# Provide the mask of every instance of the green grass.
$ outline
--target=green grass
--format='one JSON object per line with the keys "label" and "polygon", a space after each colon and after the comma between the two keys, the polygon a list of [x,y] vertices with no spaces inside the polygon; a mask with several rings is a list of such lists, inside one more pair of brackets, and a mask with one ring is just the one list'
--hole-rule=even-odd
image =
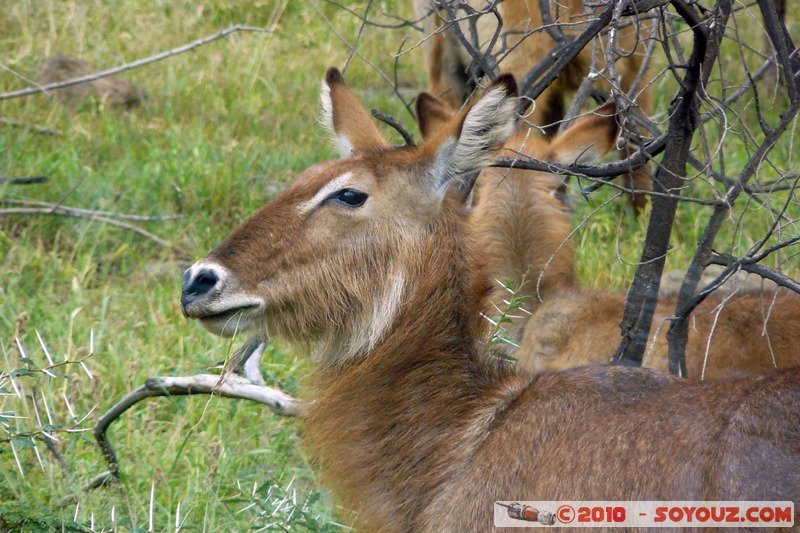
{"label": "green grass", "polygon": [[[47,175],[49,184],[24,187],[0,186],[0,196],[146,215],[184,215],[180,220],[135,223],[199,257],[311,163],[335,155],[317,125],[319,81],[328,65],[343,66],[349,53],[315,12],[294,2],[218,3],[201,9],[190,3],[123,2],[17,2],[0,16],[0,56],[4,65],[32,79],[41,61],[55,51],[87,60],[98,68],[106,68],[190,42],[236,23],[270,27],[273,33],[239,33],[196,50],[129,73],[127,78],[146,87],[150,97],[143,107],[127,113],[88,102],[75,111],[41,95],[0,103],[2,117],[64,131],[59,137],[3,127],[0,131],[0,175],[10,176]],[[35,516],[72,520],[86,526],[94,514],[96,529],[112,526],[111,509],[120,527],[148,528],[151,485],[155,491],[154,528],[172,528],[179,503],[186,529],[214,531],[239,530],[272,524],[311,529],[339,529],[332,521],[348,522],[320,491],[297,443],[302,426],[248,402],[198,397],[148,400],[121,417],[109,431],[124,473],[122,485],[83,493],[82,486],[106,468],[90,434],[64,435],[58,446],[71,471],[66,476],[40,442],[43,471],[32,448],[18,449],[23,478],[7,445],[0,447],[0,511],[11,518],[10,502],[24,502]],[[224,359],[236,344],[216,339],[182,318],[178,301],[182,264],[172,251],[131,232],[90,220],[43,216],[0,219],[0,337],[10,368],[24,367],[11,343],[17,316],[24,311],[32,318],[22,338],[33,361],[45,363],[34,332],[39,332],[53,354],[74,358],[86,353],[93,333],[95,353],[86,363],[95,377],[92,381],[75,365],[68,366],[65,378],[18,377],[50,398],[60,423],[70,422],[61,394],[65,392],[78,417],[96,408],[82,427],[90,428],[103,411],[150,376],[198,373]],[[355,60],[347,72],[348,80],[368,103],[402,117],[405,111],[363,62]],[[275,348],[261,369],[294,395],[307,368],[293,356]],[[369,28],[362,38],[362,53],[391,73],[394,51],[408,31],[395,32],[391,40]],[[358,20],[322,3],[321,8],[344,37],[353,42],[359,30]],[[422,74],[408,62],[400,68],[400,80],[409,94],[422,85]],[[20,80],[4,72],[0,77],[0,92],[26,87]],[[23,403],[4,396],[2,409],[23,411]],[[32,428],[31,420],[21,420],[18,428]],[[46,505],[52,514],[32,512]],[[279,506],[284,493],[292,498]]]}
{"label": "green grass", "polygon": [[[344,66],[350,52],[307,3],[276,1],[246,3],[219,1],[200,7],[190,2],[23,1],[8,3],[0,17],[0,63],[31,79],[43,58],[57,51],[87,60],[102,69],[188,43],[236,23],[272,28],[272,33],[239,33],[191,52],[127,73],[125,77],[144,86],[150,96],[144,107],[128,112],[89,102],[74,110],[42,95],[0,102],[0,117],[61,130],[63,135],[47,136],[0,125],[0,176],[47,175],[48,184],[20,187],[0,184],[0,198],[30,199],[80,207],[149,215],[183,215],[177,220],[135,223],[187,251],[188,257],[199,258],[310,164],[335,155],[317,124],[319,81],[328,65]],[[337,531],[353,521],[320,489],[298,443],[303,428],[296,420],[277,417],[259,405],[217,398],[149,399],[122,416],[109,431],[124,472],[122,484],[83,493],[82,486],[106,468],[90,433],[62,433],[57,448],[70,469],[65,474],[40,441],[34,451],[28,438],[16,442],[19,467],[9,445],[0,445],[0,514],[7,524],[26,528],[77,527],[148,529],[152,488],[154,530],[174,528],[178,508],[186,530],[221,531],[266,527]],[[75,363],[62,368],[63,376],[23,375],[16,379],[48,401],[56,424],[73,424],[64,397],[87,429],[120,397],[153,376],[201,373],[229,355],[237,343],[215,338],[181,316],[178,300],[184,257],[130,231],[92,220],[49,216],[0,217],[0,345],[8,370],[26,367],[12,343],[17,317],[24,312],[30,317],[22,338],[34,367],[45,364],[36,334],[37,330],[58,360],[86,357],[93,338],[93,354],[85,361],[93,380]],[[646,228],[618,200],[602,209],[575,235],[580,275],[586,286],[625,288],[633,273]],[[411,127],[410,117],[383,79],[356,57],[346,72],[348,82],[367,105],[393,114]],[[667,268],[686,267],[710,209],[682,205]],[[358,49],[391,76],[393,55],[404,38],[416,39],[414,31],[366,28]],[[273,347],[261,367],[273,383],[297,395],[308,365],[280,347]],[[771,221],[753,205],[744,211],[743,231],[725,228],[719,250],[741,253]],[[409,97],[426,86],[421,49],[400,60],[398,74],[401,91]],[[8,422],[19,431],[37,427],[31,399],[1,396],[0,410],[22,413],[29,418]],[[321,1],[319,7],[347,40],[353,43],[360,29],[357,18]],[[589,214],[613,194],[606,189],[577,204],[576,221]],[[736,143],[726,146],[726,162],[731,173],[745,163],[748,153]],[[788,140],[776,148],[775,159],[788,168],[798,167]],[[26,87],[21,79],[0,70],[0,93]],[[665,111],[675,84],[657,84],[658,110]],[[380,3],[387,12],[409,14],[405,1]],[[690,194],[708,196],[710,187],[698,185]],[[351,5],[362,12],[367,3]]]}

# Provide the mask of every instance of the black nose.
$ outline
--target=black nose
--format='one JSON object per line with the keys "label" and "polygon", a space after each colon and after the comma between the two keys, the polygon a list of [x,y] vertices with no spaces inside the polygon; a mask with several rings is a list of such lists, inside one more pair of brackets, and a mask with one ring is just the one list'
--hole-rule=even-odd
{"label": "black nose", "polygon": [[181,303],[184,308],[195,300],[202,297],[214,288],[219,281],[217,274],[211,269],[200,269],[192,278],[191,269],[186,271],[183,278]]}

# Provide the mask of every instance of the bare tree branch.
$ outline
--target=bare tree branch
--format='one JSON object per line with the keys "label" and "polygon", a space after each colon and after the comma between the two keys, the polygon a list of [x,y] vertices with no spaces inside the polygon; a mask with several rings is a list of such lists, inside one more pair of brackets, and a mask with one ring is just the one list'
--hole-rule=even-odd
{"label": "bare tree branch", "polygon": [[559,174],[565,174],[596,178],[601,178],[606,181],[640,167],[657,155],[663,152],[667,139],[667,134],[663,133],[660,137],[646,144],[644,151],[638,150],[624,159],[608,163],[594,165],[578,164],[568,164],[538,161],[529,157],[519,158],[501,157],[494,166],[505,168],[512,167],[520,169],[541,171]]}
{"label": "bare tree branch", "polygon": [[369,0],[365,8],[364,12],[363,17],[360,17],[362,22],[359,28],[359,31],[355,41],[354,42],[349,56],[344,65],[342,69],[342,73],[345,73],[350,63],[354,56],[360,40],[363,34],[368,18],[369,11],[372,5],[372,0]]}
{"label": "bare tree branch", "polygon": [[[612,20],[615,2],[610,2],[579,36],[556,47],[541,61],[526,74],[520,82],[520,92],[524,97],[521,103],[521,113],[526,109],[530,101],[534,100],[548,87],[553,83],[561,73],[577,56],[583,48],[605,28]],[[628,16],[633,15],[668,4],[670,0],[639,0],[623,11],[621,15]]]}
{"label": "bare tree branch", "polygon": [[[656,305],[658,290],[677,208],[678,201],[668,196],[655,196],[653,202],[647,233],[640,262],[630,289],[621,326],[622,341],[611,361],[619,363],[641,365]],[[680,15],[687,21],[694,34],[693,48],[680,89],[671,107],[668,132],[669,137],[662,160],[654,179],[654,190],[668,193],[681,187],[686,173],[687,162],[693,136],[698,124],[698,104],[696,97],[701,88],[701,69],[704,61],[709,59],[706,54],[709,35],[708,29],[694,5],[687,4],[682,0],[672,0],[672,4]]]}
{"label": "bare tree branch", "polygon": [[249,400],[266,405],[273,413],[283,416],[302,416],[302,406],[301,402],[278,390],[265,386],[258,366],[265,345],[260,342],[258,349],[246,358],[245,368],[249,368],[251,379],[232,374],[222,376],[205,374],[183,377],[162,377],[147,379],[145,384],[125,396],[99,419],[94,429],[94,435],[109,468],[108,472],[100,475],[93,479],[85,489],[92,489],[111,481],[118,481],[120,477],[119,462],[107,435],[109,426],[126,411],[144,399],[152,397],[208,394],[228,398]]}
{"label": "bare tree branch", "polygon": [[403,138],[406,146],[412,147],[416,146],[413,136],[394,116],[380,112],[376,109],[372,109],[371,113],[373,117],[395,129]]}
{"label": "bare tree branch", "polygon": [[[556,24],[553,19],[550,10],[550,2],[547,0],[538,0],[539,7],[542,19],[543,26],[548,34],[555,42],[560,44],[565,40],[565,36],[560,25]],[[558,3],[555,3],[556,7],[558,7]]]}
{"label": "bare tree branch", "polygon": [[[768,267],[758,264],[756,259],[750,258],[737,258],[729,254],[725,254],[716,252],[712,252],[709,260],[709,264],[715,264],[727,267],[732,267],[732,271],[741,270],[759,275],[763,278],[768,279],[774,282],[779,286],[784,287],[800,294],[800,283],[789,277]],[[698,301],[694,307],[702,302]]]}
{"label": "bare tree branch", "polygon": [[361,20],[363,24],[385,29],[400,29],[410,27],[420,31],[423,29],[419,26],[420,20],[406,20],[388,13],[382,13],[383,15],[401,21],[396,24],[384,24],[369,20],[366,16],[343,4],[332,0],[324,0],[325,2],[335,6],[353,15]]}
{"label": "bare tree branch", "polygon": [[[499,75],[500,71],[496,60],[493,56],[493,51],[502,30],[502,20],[496,6],[497,0],[489,1],[485,9],[476,12],[468,3],[459,3],[458,7],[467,12],[467,17],[459,18],[454,7],[454,3],[440,0],[435,4],[447,14],[447,25],[452,28],[454,34],[466,51],[472,58],[472,62],[469,67],[470,77],[475,85],[484,75],[493,80]],[[476,27],[478,18],[491,12],[497,20],[497,27],[490,42],[482,49],[478,40]],[[467,39],[462,30],[460,21],[467,20],[470,25],[472,39]]]}
{"label": "bare tree branch", "polygon": [[336,29],[330,20],[319,8],[313,1],[308,3],[323,20],[336,37],[341,42],[346,46],[363,61],[377,72],[393,90],[395,94],[405,107],[413,119],[414,116],[411,110],[410,105],[399,91],[398,87],[392,81],[380,68],[367,58],[352,44],[347,41]]}

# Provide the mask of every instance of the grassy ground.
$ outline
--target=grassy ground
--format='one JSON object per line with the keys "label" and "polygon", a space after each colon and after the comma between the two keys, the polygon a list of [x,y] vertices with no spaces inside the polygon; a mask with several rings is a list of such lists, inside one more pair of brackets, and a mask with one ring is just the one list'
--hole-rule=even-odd
{"label": "grassy ground", "polygon": [[[236,344],[216,339],[182,318],[179,306],[180,277],[186,260],[202,256],[307,165],[335,154],[316,124],[318,83],[328,65],[344,66],[350,53],[321,15],[350,43],[359,36],[359,20],[334,6],[319,2],[320,15],[310,4],[281,0],[246,3],[220,1],[201,6],[178,2],[25,0],[6,4],[0,18],[0,63],[22,76],[34,79],[40,61],[54,52],[80,57],[103,69],[172,48],[238,23],[270,28],[270,33],[239,33],[191,52],[125,74],[127,78],[145,87],[150,96],[143,107],[128,112],[93,101],[72,108],[42,95],[0,102],[0,117],[61,130],[61,135],[47,136],[23,129],[0,126],[0,176],[49,176],[48,184],[25,186],[0,185],[0,196],[144,215],[183,215],[179,220],[135,223],[186,251],[178,253],[132,232],[89,219],[23,216],[0,218],[0,345],[7,370],[43,366],[45,359],[36,332],[58,360],[85,358],[86,372],[77,364],[64,365],[56,377],[20,374],[15,379],[25,387],[26,399],[0,396],[1,420],[16,431],[32,431],[48,409],[56,432],[59,425],[89,428],[116,400],[152,376],[196,374],[226,358]],[[110,430],[124,473],[123,484],[83,493],[81,488],[106,466],[89,433],[61,433],[57,448],[65,467],[40,443],[34,448],[27,437],[0,446],[0,527],[33,520],[26,528],[170,529],[178,522],[186,529],[220,531],[252,528],[338,530],[352,522],[316,486],[314,475],[297,444],[302,426],[247,402],[197,397],[150,400],[124,415]],[[602,209],[576,234],[579,270],[586,286],[625,288],[639,254],[645,228],[618,201]],[[411,118],[378,73],[355,57],[345,75],[368,106],[391,112],[411,127]],[[413,30],[366,28],[358,50],[393,78],[394,54],[404,38],[417,39]],[[308,367],[293,355],[274,346],[261,367],[272,383],[296,394]],[[684,266],[704,225],[703,210],[691,206],[681,210],[668,269]],[[402,94],[409,98],[425,86],[420,50],[403,57],[396,74]],[[753,206],[743,231],[726,230],[724,251],[742,251],[771,220]],[[612,193],[603,191],[577,206],[576,221],[597,209]],[[25,361],[12,341],[22,312],[30,317],[20,333],[31,363]],[[0,93],[28,86],[21,78],[2,70]],[[747,158],[747,147],[732,148],[726,163],[737,170]],[[371,9],[409,15],[405,2],[384,2]],[[673,85],[658,83],[659,110],[666,110]],[[790,143],[779,147],[781,164],[795,166]],[[363,13],[366,3],[351,6]]]}

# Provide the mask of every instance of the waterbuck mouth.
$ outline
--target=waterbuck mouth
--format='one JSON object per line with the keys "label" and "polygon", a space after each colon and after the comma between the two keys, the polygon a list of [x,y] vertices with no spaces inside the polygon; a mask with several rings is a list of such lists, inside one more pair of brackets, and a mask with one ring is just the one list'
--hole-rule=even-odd
{"label": "waterbuck mouth", "polygon": [[231,337],[246,330],[251,329],[253,321],[252,316],[253,311],[261,307],[258,303],[246,305],[227,309],[209,314],[197,315],[193,316],[187,315],[191,318],[197,319],[204,328],[218,336],[227,337]]}
{"label": "waterbuck mouth", "polygon": [[244,313],[250,310],[258,307],[259,306],[254,304],[230,309],[216,313],[195,317],[200,320],[227,320],[235,316],[240,313]]}

